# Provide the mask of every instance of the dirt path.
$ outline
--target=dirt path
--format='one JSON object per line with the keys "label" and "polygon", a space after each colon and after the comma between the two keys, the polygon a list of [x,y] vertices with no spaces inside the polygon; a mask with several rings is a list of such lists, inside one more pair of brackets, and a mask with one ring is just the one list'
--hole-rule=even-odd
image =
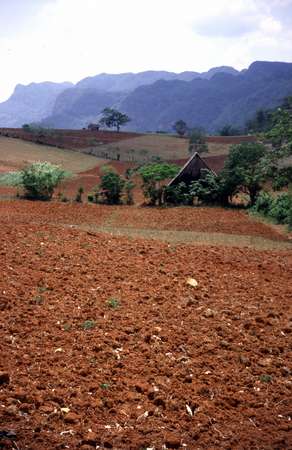
{"label": "dirt path", "polygon": [[292,242],[278,241],[255,236],[234,235],[230,234],[187,231],[167,230],[160,230],[142,229],[115,227],[111,225],[115,218],[115,212],[108,218],[106,224],[102,226],[86,225],[71,225],[72,228],[82,229],[86,231],[108,233],[115,236],[125,236],[133,238],[137,238],[152,239],[165,242],[174,243],[181,243],[197,245],[215,245],[233,247],[245,247],[252,248],[256,250],[292,250]]}

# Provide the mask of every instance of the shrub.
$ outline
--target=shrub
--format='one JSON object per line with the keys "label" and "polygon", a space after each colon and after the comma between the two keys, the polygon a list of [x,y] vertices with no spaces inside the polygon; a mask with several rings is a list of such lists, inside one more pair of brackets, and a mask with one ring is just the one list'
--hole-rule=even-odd
{"label": "shrub", "polygon": [[24,194],[26,198],[37,200],[51,200],[54,190],[63,179],[70,175],[59,167],[48,162],[37,162],[30,165],[18,172],[11,172],[0,177],[0,184],[10,185],[11,186],[22,187],[24,190]]}
{"label": "shrub", "polygon": [[279,223],[285,224],[289,222],[290,210],[291,212],[292,204],[292,197],[288,193],[284,193],[280,195],[275,199],[274,200],[272,206],[269,212],[269,215],[273,218]]}
{"label": "shrub", "polygon": [[182,182],[177,185],[173,186],[167,186],[165,189],[165,198],[166,202],[175,205],[188,205],[192,204],[193,200],[193,196],[194,195],[190,194],[188,186],[183,182]]}
{"label": "shrub", "polygon": [[201,169],[201,178],[198,180],[191,183],[190,188],[190,193],[193,197],[197,197],[198,200],[206,204],[222,203],[223,193],[223,186],[220,181],[220,178],[210,171],[206,169]]}
{"label": "shrub", "polygon": [[252,209],[252,210],[261,214],[268,216],[273,205],[274,200],[270,193],[263,191],[258,195],[255,204]]}
{"label": "shrub", "polygon": [[126,202],[127,205],[133,205],[134,203],[133,192],[134,187],[135,189],[135,185],[133,181],[131,180],[127,180],[125,183]]}
{"label": "shrub", "polygon": [[21,184],[24,189],[26,197],[31,199],[44,200],[51,200],[54,190],[57,186],[67,175],[65,171],[58,166],[52,164],[48,162],[37,162],[25,168],[21,171]]}
{"label": "shrub", "polygon": [[125,184],[125,180],[117,173],[110,167],[104,167],[103,170],[104,174],[101,176],[101,180],[100,187],[106,200],[106,203],[111,204],[120,204],[121,200],[122,192]]}
{"label": "shrub", "polygon": [[75,201],[81,203],[82,201],[82,194],[84,193],[84,189],[81,185],[78,189],[75,199]]}
{"label": "shrub", "polygon": [[289,229],[292,230],[292,199],[291,201],[291,205],[289,211],[288,210],[287,222]]}

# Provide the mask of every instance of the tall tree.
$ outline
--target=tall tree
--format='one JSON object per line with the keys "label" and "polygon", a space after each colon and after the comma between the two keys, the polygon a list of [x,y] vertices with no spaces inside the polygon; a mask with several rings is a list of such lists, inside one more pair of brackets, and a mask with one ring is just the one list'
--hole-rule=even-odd
{"label": "tall tree", "polygon": [[177,120],[173,126],[173,128],[180,137],[183,137],[186,133],[188,129],[186,122],[182,120]]}
{"label": "tall tree", "polygon": [[142,178],[143,182],[143,188],[144,196],[150,199],[150,203],[153,207],[158,201],[158,205],[161,206],[164,200],[164,193],[166,185],[168,180],[174,177],[179,171],[179,167],[175,165],[166,163],[153,163],[141,167],[138,172]]}
{"label": "tall tree", "polygon": [[261,189],[263,183],[267,177],[267,162],[269,159],[268,151],[263,144],[253,143],[248,142],[232,146],[223,170],[220,176],[222,177],[225,188],[225,190],[229,192],[230,197],[241,191],[245,191],[249,196],[251,206],[255,203],[257,196]]}
{"label": "tall tree", "polygon": [[189,142],[189,153],[192,154],[196,152],[200,153],[204,152],[208,152],[208,146],[206,143],[206,135],[204,129],[197,127],[199,128],[193,128],[191,131]]}
{"label": "tall tree", "polygon": [[124,125],[130,121],[131,119],[126,115],[115,109],[107,107],[102,111],[102,115],[103,115],[100,121],[100,125],[104,126],[104,125],[109,128],[115,127],[118,133],[120,131],[120,127]]}

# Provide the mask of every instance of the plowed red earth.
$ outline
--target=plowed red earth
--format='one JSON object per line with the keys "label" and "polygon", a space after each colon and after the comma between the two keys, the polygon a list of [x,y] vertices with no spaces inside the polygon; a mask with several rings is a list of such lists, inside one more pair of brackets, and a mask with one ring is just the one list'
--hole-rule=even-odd
{"label": "plowed red earth", "polygon": [[287,240],[287,235],[281,233],[269,225],[254,220],[243,211],[218,208],[198,207],[159,208],[124,206],[111,206],[90,204],[62,203],[55,201],[50,203],[44,202],[37,202],[9,200],[0,202],[0,227],[3,222],[20,223],[86,225],[105,226],[109,224],[113,227],[160,230],[196,231],[200,232],[223,233],[238,235],[246,235],[263,237],[269,239],[283,241]]}
{"label": "plowed red earth", "polygon": [[[12,430],[16,433],[18,449],[134,449],[288,449],[292,447],[291,430],[291,335],[292,329],[291,302],[292,252],[258,251],[245,249],[179,245],[173,246],[152,241],[118,238],[61,227],[60,223],[91,219],[94,210],[102,221],[111,208],[80,205],[46,204],[15,201],[0,203],[1,265],[0,290],[1,327],[0,336],[0,430]],[[12,449],[12,442],[0,440],[0,448]],[[190,276],[198,282],[197,288],[186,283]]]}

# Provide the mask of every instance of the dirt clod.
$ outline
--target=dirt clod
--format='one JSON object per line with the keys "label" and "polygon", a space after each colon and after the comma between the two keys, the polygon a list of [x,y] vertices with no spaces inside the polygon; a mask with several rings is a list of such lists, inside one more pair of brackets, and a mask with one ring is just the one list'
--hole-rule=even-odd
{"label": "dirt clod", "polygon": [[0,385],[4,385],[9,384],[10,380],[10,378],[9,373],[5,372],[0,372]]}

